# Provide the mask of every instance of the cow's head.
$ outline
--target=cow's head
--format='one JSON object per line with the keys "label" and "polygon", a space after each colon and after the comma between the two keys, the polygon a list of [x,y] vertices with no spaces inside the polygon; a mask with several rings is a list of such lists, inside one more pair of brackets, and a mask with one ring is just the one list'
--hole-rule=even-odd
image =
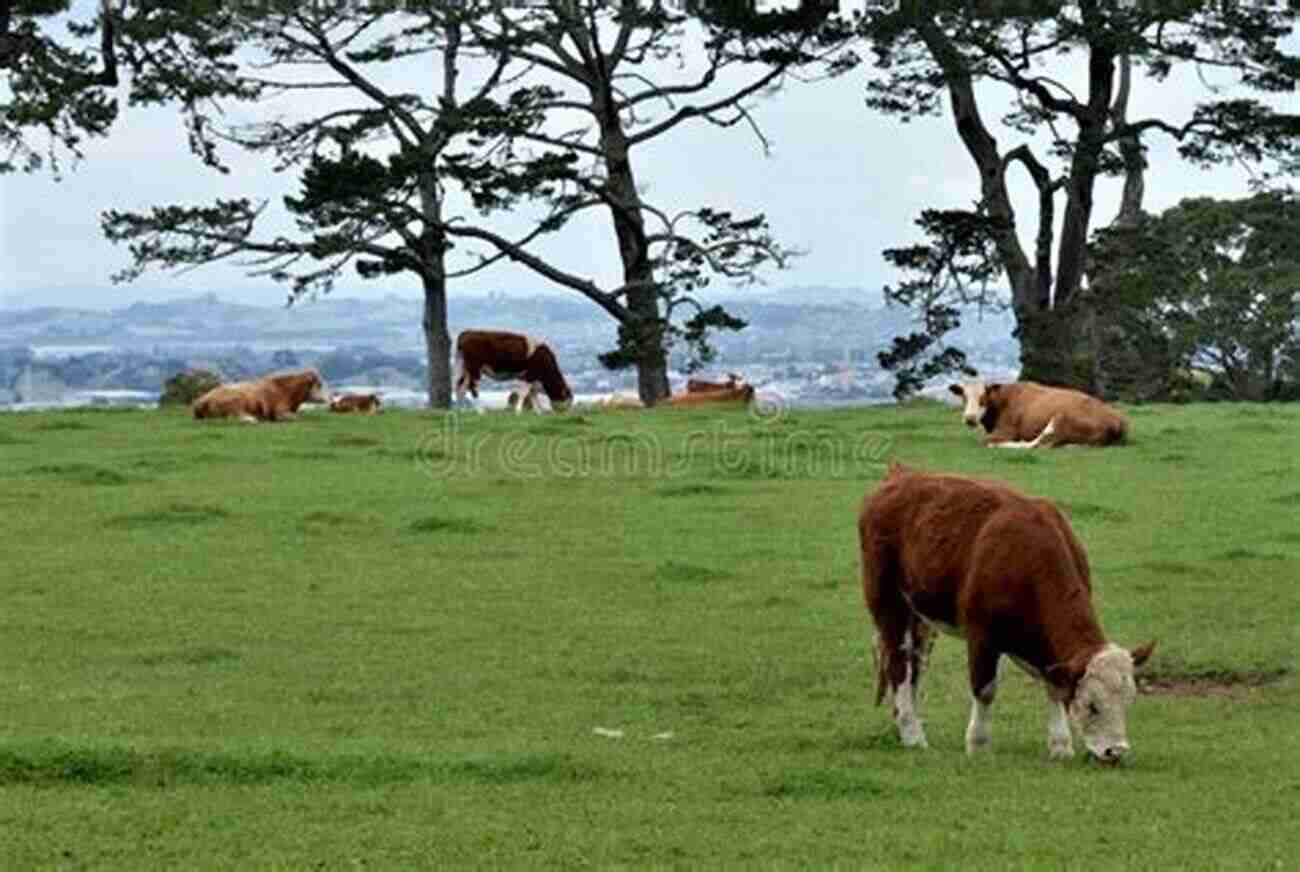
{"label": "cow's head", "polygon": [[1118,763],[1130,748],[1126,728],[1127,712],[1137,693],[1134,671],[1148,660],[1156,645],[1154,641],[1130,651],[1116,645],[1108,645],[1091,657],[1052,667],[1048,678],[1065,687],[1069,716],[1082,734],[1088,755],[1103,763]]}
{"label": "cow's head", "polygon": [[986,430],[993,429],[989,425],[990,409],[995,402],[1001,386],[996,384],[987,384],[982,380],[974,380],[950,385],[950,392],[963,400],[963,419],[968,427],[974,427],[983,424]]}
{"label": "cow's head", "polygon": [[318,374],[314,372],[310,372],[310,389],[306,397],[305,402],[327,404],[331,404],[331,394]]}

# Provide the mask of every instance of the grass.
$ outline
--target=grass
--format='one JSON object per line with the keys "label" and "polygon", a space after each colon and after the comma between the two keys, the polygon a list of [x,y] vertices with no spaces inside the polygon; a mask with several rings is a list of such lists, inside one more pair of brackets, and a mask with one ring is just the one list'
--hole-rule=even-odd
{"label": "grass", "polygon": [[[1300,681],[1296,681],[1300,576],[1300,408],[1277,406],[1142,407],[1127,447],[1020,454],[982,449],[949,408],[916,406],[783,414],[759,420],[740,412],[447,417],[406,411],[361,418],[310,413],[287,425],[197,424],[178,412],[107,413],[90,410],[0,416],[0,509],[5,531],[0,603],[0,866],[20,869],[579,868],[1279,868],[1294,863],[1292,808],[1300,801]],[[993,751],[973,760],[961,751],[968,704],[961,644],[939,640],[924,694],[929,751],[902,750],[885,711],[868,704],[872,673],[856,566],[854,518],[862,496],[891,460],[1005,480],[1059,501],[1090,551],[1099,611],[1110,636],[1126,644],[1159,638],[1150,673],[1160,692],[1139,698],[1129,723],[1134,759],[1118,770],[1046,760],[1042,692],[1009,669],[995,709]]]}

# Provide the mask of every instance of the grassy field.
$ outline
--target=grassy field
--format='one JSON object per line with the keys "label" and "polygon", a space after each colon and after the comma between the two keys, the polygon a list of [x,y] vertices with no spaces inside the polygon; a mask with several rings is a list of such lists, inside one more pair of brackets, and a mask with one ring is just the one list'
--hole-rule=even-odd
{"label": "grassy field", "polygon": [[[1300,523],[1300,407],[1230,405],[1134,408],[1131,446],[1028,454],[985,450],[949,408],[919,406],[825,412],[439,416],[407,411],[366,418],[311,413],[287,426],[198,425],[182,413],[93,411],[0,415],[0,868],[242,869],[475,867],[1008,868],[1260,869],[1295,867],[1300,803]],[[868,704],[873,684],[855,550],[857,505],[889,459],[1008,480],[1063,505],[1090,551],[1102,624],[1119,643],[1160,640],[1149,674],[1162,692],[1142,695],[1130,715],[1131,758],[1119,769],[1047,761],[1043,693],[1015,669],[1004,672],[989,755],[968,759],[962,741],[968,707],[961,645],[940,639],[923,696],[930,750],[902,750],[885,710]]]}

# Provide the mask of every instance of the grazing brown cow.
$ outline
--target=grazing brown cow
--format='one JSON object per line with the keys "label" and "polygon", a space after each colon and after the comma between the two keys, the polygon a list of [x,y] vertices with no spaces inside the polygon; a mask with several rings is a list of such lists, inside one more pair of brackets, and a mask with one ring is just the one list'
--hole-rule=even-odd
{"label": "grazing brown cow", "polygon": [[381,410],[382,402],[377,393],[368,394],[352,394],[336,396],[330,400],[330,412],[341,413],[359,412],[371,415],[376,414]]}
{"label": "grazing brown cow", "polygon": [[1072,757],[1070,721],[1080,730],[1088,753],[1102,762],[1117,762],[1128,749],[1125,713],[1137,694],[1133,670],[1150,658],[1155,642],[1130,651],[1107,641],[1092,606],[1090,571],[1085,551],[1062,514],[1049,500],[1030,497],[1000,483],[918,471],[894,464],[882,483],[865,499],[858,522],[865,601],[877,629],[878,704],[887,694],[903,745],[926,746],[925,735],[916,709],[918,688],[934,629],[965,639],[973,705],[966,734],[966,750],[972,754],[989,745],[989,712],[995,696],[999,659],[1004,655],[1045,684],[1049,700],[1048,749],[1051,757]]}
{"label": "grazing brown cow", "polygon": [[283,421],[295,418],[297,410],[305,403],[329,403],[330,396],[316,370],[307,369],[298,371],[270,374],[255,381],[224,384],[210,390],[194,401],[192,408],[194,419],[236,417],[245,422],[254,423],[261,421]]}
{"label": "grazing brown cow", "polygon": [[728,373],[727,382],[715,382],[693,378],[688,379],[686,386],[686,393],[705,393],[736,389],[744,384],[744,379],[737,373]]}
{"label": "grazing brown cow", "polygon": [[981,426],[986,433],[985,444],[991,446],[1027,449],[1075,444],[1103,446],[1125,441],[1129,424],[1125,417],[1100,400],[1075,390],[1044,386],[1030,381],[990,385],[978,380],[951,385],[949,391],[964,400],[963,418],[969,427]]}
{"label": "grazing brown cow", "polygon": [[675,394],[665,399],[662,404],[671,407],[692,407],[735,404],[748,405],[754,400],[755,390],[752,385],[743,385],[736,387],[704,392]]}
{"label": "grazing brown cow", "polygon": [[457,403],[463,403],[467,392],[477,399],[479,381],[483,375],[498,381],[517,379],[527,384],[523,402],[514,408],[517,414],[526,404],[541,412],[535,401],[540,390],[544,390],[555,409],[567,408],[573,397],[554,354],[548,345],[523,334],[497,331],[465,330],[457,338],[457,362],[456,395]]}

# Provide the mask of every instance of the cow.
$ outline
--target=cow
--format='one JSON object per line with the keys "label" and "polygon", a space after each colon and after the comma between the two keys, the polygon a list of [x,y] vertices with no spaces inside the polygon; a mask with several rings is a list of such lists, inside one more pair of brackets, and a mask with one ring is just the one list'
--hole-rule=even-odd
{"label": "cow", "polygon": [[382,402],[378,394],[373,393],[367,394],[352,394],[336,396],[330,400],[329,408],[331,412],[342,413],[359,412],[372,415],[377,413],[381,410]]}
{"label": "cow", "polygon": [[1126,441],[1129,427],[1127,419],[1101,400],[1075,390],[1051,387],[1028,381],[1003,384],[987,384],[979,380],[950,385],[949,391],[964,400],[963,418],[969,427],[981,426],[985,433],[985,444],[991,447],[1026,449],[1074,444],[1104,446]]}
{"label": "cow", "polygon": [[736,387],[704,392],[691,392],[675,394],[662,401],[663,405],[680,408],[685,407],[710,406],[735,404],[748,405],[753,402],[755,394],[754,386],[742,384]]}
{"label": "cow", "polygon": [[686,393],[705,393],[737,389],[744,384],[744,379],[737,373],[728,373],[727,382],[715,382],[693,378],[688,379],[686,386]]}
{"label": "cow", "polygon": [[1045,684],[1048,698],[1048,752],[1053,759],[1073,756],[1070,722],[1080,731],[1089,756],[1104,763],[1117,763],[1129,749],[1125,715],[1136,694],[1134,670],[1150,658],[1156,642],[1129,650],[1107,641],[1092,606],[1090,570],[1085,550],[1056,505],[1000,483],[921,471],[894,464],[878,487],[865,498],[857,521],[865,603],[876,627],[877,705],[888,696],[902,745],[924,747],[927,743],[917,709],[918,688],[935,630],[965,639],[972,708],[964,742],[971,755],[990,745],[989,717],[997,685],[999,659],[1004,656]]}
{"label": "cow", "polygon": [[195,400],[192,405],[193,418],[200,419],[234,417],[249,423],[283,421],[295,419],[298,409],[305,403],[329,403],[330,395],[318,373],[310,368],[296,371],[269,374],[255,381],[224,384],[210,390]]}
{"label": "cow", "polygon": [[644,403],[638,395],[622,393],[614,393],[599,399],[596,403],[597,408],[610,409],[645,409]]}
{"label": "cow", "polygon": [[456,380],[456,399],[458,404],[464,403],[467,392],[477,399],[479,381],[483,375],[498,381],[517,379],[525,382],[526,388],[522,401],[515,408],[517,415],[527,404],[541,412],[535,401],[539,391],[544,390],[554,409],[565,409],[572,403],[573,395],[559,367],[557,359],[548,345],[523,334],[500,331],[466,330],[459,334],[456,341],[457,375]]}

